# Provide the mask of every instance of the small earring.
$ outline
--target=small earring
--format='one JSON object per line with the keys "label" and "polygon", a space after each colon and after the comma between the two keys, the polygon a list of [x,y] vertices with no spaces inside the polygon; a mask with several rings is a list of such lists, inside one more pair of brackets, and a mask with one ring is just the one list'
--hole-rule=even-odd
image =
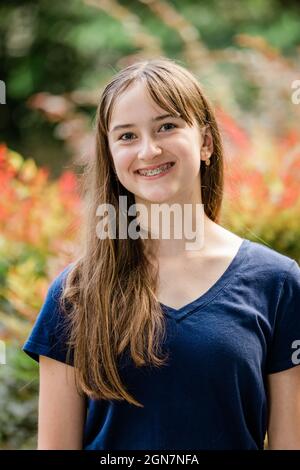
{"label": "small earring", "polygon": [[205,165],[208,166],[210,165],[210,154],[208,150],[209,149],[203,149],[203,153],[204,155],[202,156],[206,157],[205,161]]}

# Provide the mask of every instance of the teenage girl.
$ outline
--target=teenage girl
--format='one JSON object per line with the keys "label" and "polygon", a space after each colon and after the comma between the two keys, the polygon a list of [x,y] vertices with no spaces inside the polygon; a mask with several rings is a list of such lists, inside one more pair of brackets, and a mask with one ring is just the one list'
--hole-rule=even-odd
{"label": "teenage girl", "polygon": [[[40,365],[38,449],[179,450],[263,449],[267,431],[268,449],[300,449],[300,293],[300,269],[296,261],[261,244],[239,237],[219,224],[223,190],[223,151],[219,132],[212,108],[195,76],[175,61],[164,57],[135,63],[118,72],[104,88],[97,111],[95,156],[87,163],[84,173],[85,205],[81,254],[54,279],[30,335],[22,349]],[[191,240],[183,230],[181,237],[176,237],[167,217],[163,216],[165,224],[171,227],[170,236],[157,235],[157,219],[146,217],[154,206],[162,208],[163,204],[176,210],[202,237],[196,249],[186,249]],[[125,212],[125,220],[136,236],[121,236],[121,197],[125,198],[127,208],[139,204],[142,210],[135,215]],[[184,205],[192,209],[185,215]],[[108,222],[104,235],[104,221]]]}

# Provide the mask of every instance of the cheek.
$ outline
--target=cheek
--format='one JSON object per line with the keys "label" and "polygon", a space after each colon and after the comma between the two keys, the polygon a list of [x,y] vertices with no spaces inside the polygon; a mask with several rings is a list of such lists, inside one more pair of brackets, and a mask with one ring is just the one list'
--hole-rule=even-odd
{"label": "cheek", "polygon": [[133,152],[128,149],[130,148],[122,148],[115,150],[113,154],[113,158],[116,169],[118,171],[122,172],[127,170],[132,163],[134,158],[133,157]]}
{"label": "cheek", "polygon": [[185,168],[190,171],[195,171],[199,170],[200,165],[201,161],[200,156],[200,149],[197,141],[191,137],[184,136],[171,143],[166,150],[170,152],[170,154],[173,153],[178,157],[184,167]]}

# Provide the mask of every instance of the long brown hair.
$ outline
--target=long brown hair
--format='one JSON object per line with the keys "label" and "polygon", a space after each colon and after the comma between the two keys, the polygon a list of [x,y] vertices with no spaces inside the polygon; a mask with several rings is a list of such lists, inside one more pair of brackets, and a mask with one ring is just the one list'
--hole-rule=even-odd
{"label": "long brown hair", "polygon": [[165,332],[165,320],[163,312],[156,296],[158,279],[158,271],[148,258],[141,237],[136,240],[112,238],[99,239],[96,229],[97,222],[96,213],[99,204],[113,204],[117,216],[116,223],[118,227],[119,196],[127,196],[128,207],[135,202],[134,196],[117,180],[108,143],[107,135],[114,102],[134,81],[143,80],[154,102],[170,113],[179,112],[188,125],[192,125],[194,117],[201,126],[208,125],[211,131],[214,148],[209,168],[202,163],[200,169],[202,202],[206,214],[212,221],[218,221],[223,196],[223,151],[219,132],[213,111],[195,76],[172,59],[165,57],[137,62],[119,71],[104,88],[96,114],[96,154],[86,165],[82,176],[85,207],[82,224],[83,228],[79,256],[66,276],[63,292],[60,298],[61,306],[68,313],[69,323],[68,337],[69,355],[73,351],[76,383],[80,391],[92,399],[125,400],[137,406],[143,407],[126,389],[119,376],[118,359],[127,348],[136,366],[151,364],[157,367],[164,365],[167,358],[159,357]]}

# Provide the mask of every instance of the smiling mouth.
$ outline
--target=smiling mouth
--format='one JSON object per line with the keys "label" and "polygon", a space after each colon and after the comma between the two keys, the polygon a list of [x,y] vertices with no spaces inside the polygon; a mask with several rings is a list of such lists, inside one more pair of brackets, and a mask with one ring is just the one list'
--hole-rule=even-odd
{"label": "smiling mouth", "polygon": [[175,162],[168,162],[166,163],[161,165],[154,168],[148,169],[139,169],[134,172],[142,176],[154,176],[165,172],[175,165]]}

